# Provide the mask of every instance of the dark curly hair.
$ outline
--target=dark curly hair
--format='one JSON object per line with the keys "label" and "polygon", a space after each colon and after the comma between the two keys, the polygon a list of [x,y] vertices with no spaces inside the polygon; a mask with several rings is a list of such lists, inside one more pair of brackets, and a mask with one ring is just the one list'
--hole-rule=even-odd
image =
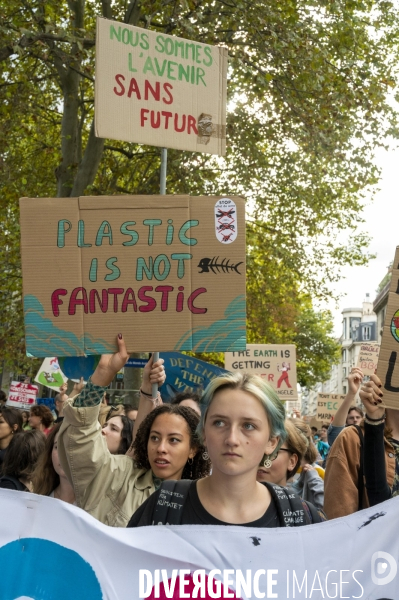
{"label": "dark curly hair", "polygon": [[187,462],[183,470],[182,479],[190,479],[195,480],[209,475],[211,465],[210,461],[203,458],[203,454],[205,450],[204,446],[200,442],[196,432],[197,427],[199,423],[199,416],[190,408],[184,406],[165,404],[153,410],[142,422],[138,430],[133,446],[135,461],[138,467],[150,470],[151,466],[148,459],[147,449],[150,432],[155,419],[160,415],[165,413],[180,416],[186,421],[190,432],[190,448],[197,448],[197,452],[191,465]]}
{"label": "dark curly hair", "polygon": [[47,429],[53,424],[54,419],[52,414],[49,408],[43,404],[38,405],[31,406],[30,413],[32,416],[36,416],[41,418],[43,426]]}

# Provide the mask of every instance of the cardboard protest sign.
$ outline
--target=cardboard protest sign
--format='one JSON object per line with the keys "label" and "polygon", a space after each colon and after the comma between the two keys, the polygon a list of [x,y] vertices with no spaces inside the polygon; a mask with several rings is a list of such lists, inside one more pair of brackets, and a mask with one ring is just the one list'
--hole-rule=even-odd
{"label": "cardboard protest sign", "polygon": [[245,351],[225,352],[225,367],[228,371],[235,372],[237,371],[253,373],[265,378],[270,385],[274,388],[281,400],[294,400],[298,398],[297,387],[296,364],[296,349],[294,345],[277,345],[255,344],[247,344]]}
{"label": "cardboard protest sign", "polygon": [[97,18],[96,50],[95,107],[95,134],[99,137],[177,149],[221,155],[225,155],[226,112],[227,49],[209,45],[105,19]]}
{"label": "cardboard protest sign", "polygon": [[33,385],[29,383],[24,383],[13,381],[10,386],[8,399],[7,400],[6,405],[12,407],[22,409],[28,409],[35,404],[38,392],[38,386]]}
{"label": "cardboard protest sign", "polygon": [[358,357],[357,363],[357,367],[361,369],[364,375],[367,376],[374,374],[377,367],[380,348],[379,344],[373,343],[365,343],[361,345],[360,350]]}
{"label": "cardboard protest sign", "polygon": [[51,358],[45,358],[34,380],[39,383],[50,388],[59,390],[60,386],[67,382],[67,378],[61,370],[58,360],[55,356]]}
{"label": "cardboard protest sign", "polygon": [[317,400],[317,409],[316,420],[323,422],[330,422],[335,415],[338,409],[341,405],[346,396],[338,394],[327,394],[319,393]]}
{"label": "cardboard protest sign", "polygon": [[[212,351],[239,350],[245,348],[246,309],[245,304],[245,201],[241,198],[170,196],[102,196],[73,198],[21,199],[21,245],[25,320],[27,351],[31,356],[77,356],[106,353],[115,351],[117,333],[122,332],[129,352],[177,350]],[[215,220],[215,205],[222,221]],[[220,227],[224,237],[219,239]],[[230,239],[234,231],[236,239]]]}
{"label": "cardboard protest sign", "polygon": [[399,246],[397,246],[394,259],[392,275],[387,304],[381,345],[377,369],[377,374],[382,381],[383,402],[386,407],[399,410],[399,362],[398,358],[399,346]]}
{"label": "cardboard protest sign", "polygon": [[183,392],[194,392],[201,393],[212,380],[216,377],[228,373],[224,369],[191,356],[175,352],[162,353],[166,375],[166,379],[160,390],[161,395],[163,400],[167,400],[173,397],[178,393]]}

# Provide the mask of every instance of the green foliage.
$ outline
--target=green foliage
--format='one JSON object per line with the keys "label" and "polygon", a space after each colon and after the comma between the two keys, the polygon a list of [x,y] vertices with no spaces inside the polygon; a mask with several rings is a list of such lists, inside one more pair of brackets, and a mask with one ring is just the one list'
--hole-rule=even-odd
{"label": "green foliage", "polygon": [[[387,135],[397,135],[397,115],[387,97],[397,92],[398,13],[395,2],[370,0],[298,1],[186,0],[182,2],[107,0],[25,0],[0,0],[0,221],[1,247],[0,299],[2,303],[0,338],[2,357],[21,357],[22,337],[18,209],[19,196],[70,196],[82,194],[158,193],[160,150],[128,143],[96,139],[91,132],[94,107],[94,48],[96,15],[213,44],[225,44],[229,50],[227,139],[228,145],[225,161],[197,153],[168,151],[167,193],[244,195],[248,200],[248,325],[250,341],[291,341],[296,335],[303,348],[298,358],[308,363],[307,346],[320,353],[319,335],[326,341],[329,329],[327,316],[315,316],[307,299],[331,296],[342,265],[367,263],[367,237],[359,233],[363,200],[380,176],[372,158],[375,148],[384,144]],[[315,372],[322,375],[322,361],[301,376],[306,386]],[[342,232],[346,232],[351,242],[342,244]],[[309,338],[304,334],[309,320]],[[321,330],[315,327],[319,317]]]}

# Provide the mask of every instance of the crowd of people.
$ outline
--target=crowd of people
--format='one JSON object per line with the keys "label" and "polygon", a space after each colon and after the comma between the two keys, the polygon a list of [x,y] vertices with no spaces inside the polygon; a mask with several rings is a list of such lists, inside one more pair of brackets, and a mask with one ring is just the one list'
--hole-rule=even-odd
{"label": "crowd of people", "polygon": [[[215,377],[201,395],[189,392],[176,395],[170,403],[164,403],[159,393],[153,397],[153,383],[160,387],[165,380],[164,360],[149,360],[144,369],[138,408],[129,405],[109,406],[108,387],[128,359],[123,337],[118,335],[118,352],[102,356],[95,371],[86,384],[81,379],[69,397],[64,385],[55,399],[55,415],[46,405],[33,405],[29,412],[6,406],[4,392],[0,397],[0,488],[45,495],[78,506],[106,525],[118,527],[133,527],[160,524],[205,524],[277,527],[306,525],[345,516],[394,496],[399,490],[399,412],[384,407],[380,381],[375,374],[366,380],[359,368],[353,368],[348,378],[349,390],[332,423],[313,429],[298,415],[289,419],[275,391],[261,377],[238,373]],[[354,403],[359,393],[365,413]]]}

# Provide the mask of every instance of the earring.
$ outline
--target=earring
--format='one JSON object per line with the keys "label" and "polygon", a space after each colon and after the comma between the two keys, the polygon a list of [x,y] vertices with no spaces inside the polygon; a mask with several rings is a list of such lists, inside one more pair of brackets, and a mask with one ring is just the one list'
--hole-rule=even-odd
{"label": "earring", "polygon": [[209,455],[207,451],[208,450],[205,450],[202,455],[202,457],[205,461],[209,460]]}
{"label": "earring", "polygon": [[190,469],[190,478],[191,480],[193,476],[192,467],[194,461],[193,458],[189,458],[188,461],[187,461],[191,468]]}
{"label": "earring", "polygon": [[263,462],[263,466],[266,468],[271,468],[272,464],[272,462],[269,455],[264,455],[265,457]]}

